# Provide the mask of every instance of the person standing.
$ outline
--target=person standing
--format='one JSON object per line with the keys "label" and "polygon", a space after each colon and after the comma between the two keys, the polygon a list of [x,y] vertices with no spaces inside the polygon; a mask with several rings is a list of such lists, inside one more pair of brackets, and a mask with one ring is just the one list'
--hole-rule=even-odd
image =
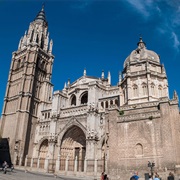
{"label": "person standing", "polygon": [[107,174],[104,175],[104,180],[108,180]]}
{"label": "person standing", "polygon": [[174,176],[173,173],[170,172],[168,178],[167,176],[167,180],[174,180]]}
{"label": "person standing", "polygon": [[133,173],[135,174],[129,179],[132,180],[138,180],[139,179],[138,172]]}
{"label": "person standing", "polygon": [[101,176],[101,180],[104,180],[104,172],[102,172]]}
{"label": "person standing", "polygon": [[152,175],[149,175],[149,180],[153,180],[153,179]]}
{"label": "person standing", "polygon": [[155,178],[152,180],[160,180],[160,179],[157,174],[155,174]]}

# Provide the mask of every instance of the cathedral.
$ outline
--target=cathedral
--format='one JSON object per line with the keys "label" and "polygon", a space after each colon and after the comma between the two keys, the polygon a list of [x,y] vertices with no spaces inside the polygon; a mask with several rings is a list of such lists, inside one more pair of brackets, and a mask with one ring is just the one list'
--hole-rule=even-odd
{"label": "cathedral", "polygon": [[20,167],[24,167],[39,171],[68,175],[87,177],[99,178],[102,172],[107,173],[111,180],[124,180],[130,177],[133,171],[138,171],[141,177],[150,172],[150,167],[148,167],[148,162],[153,164],[151,171],[157,171],[162,177],[166,177],[169,171],[176,173],[177,177],[180,173],[180,118],[178,96],[175,90],[172,100],[169,97],[168,86],[168,82],[165,68],[156,52],[147,49],[144,40],[140,38],[136,48],[131,52],[124,62],[122,71],[119,75],[119,80],[116,86],[111,86],[111,76],[110,72],[106,78],[103,71],[101,77],[88,76],[85,69],[81,77],[72,83],[68,82],[62,90],[53,91],[53,85],[51,82],[54,57],[52,53],[53,47],[53,41],[49,39],[48,24],[43,6],[35,19],[31,22],[27,31],[19,42],[18,48],[13,54],[8,79],[2,114],[1,131],[2,138],[9,138],[11,158],[14,164]]}

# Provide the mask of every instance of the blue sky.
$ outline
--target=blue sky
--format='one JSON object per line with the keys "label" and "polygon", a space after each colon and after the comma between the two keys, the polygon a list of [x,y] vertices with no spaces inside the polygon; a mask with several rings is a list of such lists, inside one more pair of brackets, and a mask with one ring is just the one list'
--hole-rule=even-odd
{"label": "blue sky", "polygon": [[31,21],[33,21],[37,14],[40,10],[44,1],[46,16],[49,26],[50,37],[52,38],[54,43],[53,50],[55,57],[52,81],[54,85],[54,90],[60,90],[64,87],[64,83],[68,81],[68,77],[72,82],[83,75],[84,67],[87,71],[87,75],[100,77],[103,69],[106,77],[109,70],[111,73],[112,81],[112,85],[116,85],[118,81],[118,72],[122,70],[124,61],[131,51],[137,47],[140,33],[146,43],[147,49],[153,50],[160,55],[161,61],[165,66],[168,78],[170,99],[175,88],[180,96],[180,5],[180,1],[176,0],[94,0],[76,0],[42,1],[38,0],[34,1],[20,0],[22,1],[10,0],[0,0],[0,20],[1,24],[0,33],[0,58],[1,66],[0,87],[0,111],[2,108],[3,102],[11,59],[13,51],[17,50],[18,44],[21,37],[28,28]]}

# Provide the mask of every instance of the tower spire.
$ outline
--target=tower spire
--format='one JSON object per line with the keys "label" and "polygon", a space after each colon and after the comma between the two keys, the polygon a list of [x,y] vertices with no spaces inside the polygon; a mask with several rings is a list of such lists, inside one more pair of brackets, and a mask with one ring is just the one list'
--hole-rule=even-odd
{"label": "tower spire", "polygon": [[139,41],[137,44],[138,46],[138,48],[142,49],[143,48],[147,45],[145,44],[147,43],[143,42],[142,36],[140,36]]}
{"label": "tower spire", "polygon": [[45,23],[47,24],[47,22],[44,9],[44,4],[43,2],[42,8],[37,15],[34,21]]}

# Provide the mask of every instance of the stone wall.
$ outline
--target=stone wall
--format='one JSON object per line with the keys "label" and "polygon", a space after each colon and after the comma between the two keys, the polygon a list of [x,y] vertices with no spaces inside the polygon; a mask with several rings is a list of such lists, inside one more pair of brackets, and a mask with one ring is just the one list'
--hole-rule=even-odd
{"label": "stone wall", "polygon": [[[155,162],[155,170],[162,174],[167,170],[175,171],[175,166],[179,164],[180,150],[179,146],[179,142],[180,138],[178,129],[180,126],[178,104],[171,105],[168,101],[163,103],[155,104],[150,106],[144,107],[138,110],[136,109],[135,111],[127,107],[124,110],[123,114],[119,115],[119,113],[117,110],[113,110],[109,111],[108,119],[109,121],[108,125],[109,129],[108,136],[108,149],[107,154],[109,154],[108,161],[108,172],[112,179],[126,179],[130,177],[134,171],[139,171],[142,177],[144,174],[149,172],[147,165],[148,161]],[[155,114],[153,116],[145,115],[150,112]],[[130,113],[129,111],[134,111],[134,113]],[[159,116],[154,116],[157,114]]]}

